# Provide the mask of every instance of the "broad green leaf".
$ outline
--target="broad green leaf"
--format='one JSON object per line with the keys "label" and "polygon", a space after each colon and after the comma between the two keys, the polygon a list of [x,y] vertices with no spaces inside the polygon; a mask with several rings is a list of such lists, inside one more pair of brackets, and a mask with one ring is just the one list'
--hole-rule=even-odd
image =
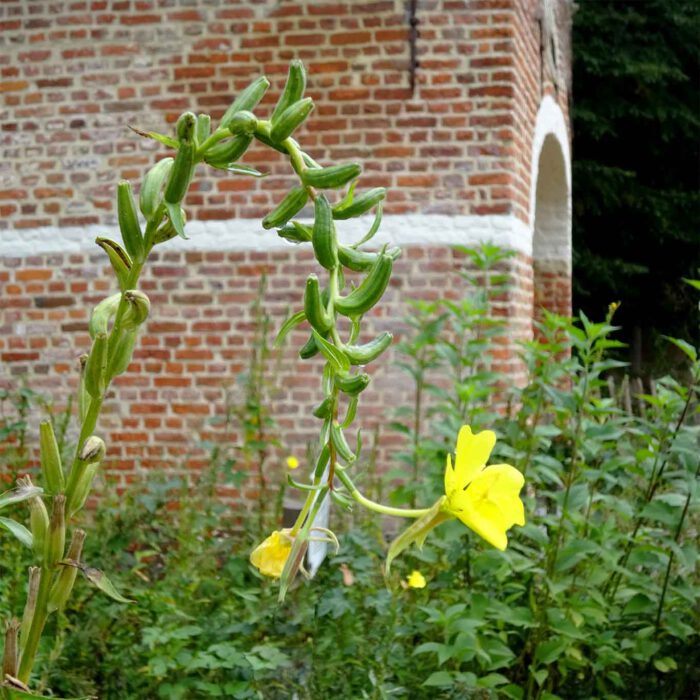
{"label": "broad green leaf", "polygon": [[453,686],[453,678],[452,674],[446,671],[436,671],[431,674],[423,684],[424,686],[437,687],[443,687],[445,688]]}
{"label": "broad green leaf", "polygon": [[681,350],[691,361],[695,362],[697,359],[697,352],[696,348],[686,341],[680,339],[667,336],[662,336],[667,340]]}
{"label": "broad green leaf", "polygon": [[30,548],[32,547],[33,541],[32,533],[23,525],[9,518],[0,517],[0,526],[7,530],[17,538],[21,543]]}

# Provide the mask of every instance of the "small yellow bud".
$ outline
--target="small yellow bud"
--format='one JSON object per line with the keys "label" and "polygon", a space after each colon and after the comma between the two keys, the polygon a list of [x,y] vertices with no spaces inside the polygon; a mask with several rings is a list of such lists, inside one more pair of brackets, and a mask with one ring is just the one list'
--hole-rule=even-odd
{"label": "small yellow bud", "polygon": [[291,470],[293,470],[299,467],[299,462],[297,458],[293,456],[288,456],[286,460],[287,467]]}

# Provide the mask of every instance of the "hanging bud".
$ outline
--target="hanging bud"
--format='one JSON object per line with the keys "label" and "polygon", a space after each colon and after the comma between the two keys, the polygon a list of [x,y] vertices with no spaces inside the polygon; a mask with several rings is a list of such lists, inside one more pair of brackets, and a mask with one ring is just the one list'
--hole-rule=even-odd
{"label": "hanging bud", "polygon": [[8,675],[13,677],[17,676],[19,659],[18,648],[18,637],[20,626],[20,622],[15,618],[13,618],[6,623],[5,634],[5,642],[3,658],[3,671],[2,675],[3,679]]}
{"label": "hanging bud", "polygon": [[78,408],[79,420],[81,425],[85,420],[89,407],[91,401],[91,397],[87,391],[85,384],[85,371],[89,355],[86,353],[79,356],[79,371],[78,404]]}
{"label": "hanging bud", "polygon": [[33,620],[42,572],[40,567],[29,567],[29,577],[28,588],[20,631],[20,650],[24,649],[31,625]]}
{"label": "hanging bud", "polygon": [[243,134],[252,136],[257,126],[258,120],[252,112],[244,110],[236,113],[232,118],[227,125],[227,127],[232,134]]}
{"label": "hanging bud", "polygon": [[104,299],[96,305],[92,312],[89,324],[89,330],[92,340],[100,333],[107,333],[110,321],[117,311],[121,298],[121,293],[117,293]]}
{"label": "hanging bud", "polygon": [[93,435],[86,439],[78,456],[79,460],[87,464],[99,462],[104,458],[106,451],[106,447],[104,442],[100,437]]}
{"label": "hanging bud", "polygon": [[360,216],[365,213],[384,200],[386,196],[386,189],[380,187],[371,189],[356,198],[351,196],[347,197],[333,208],[333,218],[337,220],[344,220]]}
{"label": "hanging bud", "polygon": [[271,116],[271,121],[274,123],[278,120],[288,107],[300,100],[303,96],[306,85],[306,73],[302,62],[298,59],[292,61],[289,66],[287,80],[283,91],[275,107]]}
{"label": "hanging bud", "polygon": [[176,126],[176,134],[179,141],[188,141],[192,140],[195,132],[197,122],[197,118],[193,113],[188,111],[182,114],[178,119]]}
{"label": "hanging bud", "polygon": [[124,295],[125,300],[129,303],[122,320],[122,327],[127,330],[138,327],[146,321],[150,310],[150,301],[147,295],[139,290],[128,290]]}
{"label": "hanging bud", "polygon": [[247,149],[252,141],[253,137],[247,134],[239,134],[231,138],[219,143],[207,150],[204,156],[204,161],[213,167],[221,169],[225,169],[232,163],[240,159]]}
{"label": "hanging bud", "polygon": [[[158,228],[153,238],[154,245],[166,242],[178,235],[178,231],[172,222],[172,221],[168,215],[165,222]],[[187,220],[185,209],[180,208],[180,216],[179,220],[181,223],[183,230]]]}
{"label": "hanging bud", "polygon": [[106,333],[102,332],[95,337],[85,368],[85,388],[91,397],[97,399],[101,398],[106,388],[106,369],[108,357],[108,337]]}
{"label": "hanging bud", "polygon": [[64,487],[64,479],[59,448],[56,440],[52,424],[50,420],[43,420],[40,425],[40,460],[45,489],[50,494],[55,494],[61,492]]}
{"label": "hanging bud", "polygon": [[64,608],[74,585],[79,567],[77,566],[80,562],[81,553],[86,534],[84,530],[76,529],[73,533],[67,554],[65,558],[69,563],[64,564],[49,594],[48,609],[50,613]]}
{"label": "hanging bud", "polygon": [[302,179],[305,185],[323,189],[328,188],[339,188],[356,178],[361,174],[361,166],[356,163],[347,163],[328,167],[308,169],[303,172]]}
{"label": "hanging bud", "polygon": [[63,556],[65,545],[65,512],[66,498],[62,495],[54,496],[52,512],[47,541],[46,540],[44,563],[46,567],[53,567]]}
{"label": "hanging bud", "polygon": [[131,259],[126,251],[117,243],[111,239],[98,237],[94,242],[107,253],[109,259],[118,282],[119,286],[122,291],[127,288],[128,279],[132,264]]}

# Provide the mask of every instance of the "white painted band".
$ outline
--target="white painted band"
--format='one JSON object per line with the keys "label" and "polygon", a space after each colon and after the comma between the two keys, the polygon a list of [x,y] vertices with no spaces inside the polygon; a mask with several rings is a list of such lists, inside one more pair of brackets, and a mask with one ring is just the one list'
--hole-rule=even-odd
{"label": "white painted band", "polygon": [[[531,256],[532,252],[532,229],[512,215],[491,215],[487,216],[467,215],[458,216],[411,214],[405,215],[384,216],[380,230],[369,247],[386,244],[411,245],[476,245],[487,242]],[[175,238],[163,246],[161,250],[208,251],[230,251],[247,250],[264,251],[286,249],[293,245],[277,236],[275,231],[263,231],[257,218],[212,221],[190,221],[185,228],[190,240]],[[121,240],[116,226],[91,225],[83,227],[45,227],[30,229],[13,229],[0,231],[0,257],[23,257],[41,254],[99,252],[93,241],[99,235]],[[337,222],[340,242],[347,243],[359,240],[372,224],[372,216]]]}

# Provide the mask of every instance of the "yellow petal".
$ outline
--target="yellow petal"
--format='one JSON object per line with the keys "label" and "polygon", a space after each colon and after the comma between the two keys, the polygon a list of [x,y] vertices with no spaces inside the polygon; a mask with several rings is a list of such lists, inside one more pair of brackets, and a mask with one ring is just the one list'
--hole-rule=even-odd
{"label": "yellow petal", "polygon": [[299,467],[299,462],[297,458],[293,456],[288,456],[286,460],[287,467],[291,470],[293,470]]}
{"label": "yellow petal", "polygon": [[507,545],[506,526],[500,511],[495,505],[484,501],[477,506],[469,503],[460,511],[455,513],[462,522],[493,546],[502,551],[506,549]]}
{"label": "yellow petal", "polygon": [[446,460],[446,468],[444,478],[444,484],[445,494],[449,495],[458,488],[456,482],[456,475],[452,463],[451,456],[448,452]]}
{"label": "yellow petal", "polygon": [[456,488],[463,488],[469,484],[486,464],[496,441],[495,432],[486,430],[476,434],[472,433],[470,426],[465,425],[461,428],[458,436],[454,469]]}
{"label": "yellow petal", "polygon": [[503,464],[489,466],[480,471],[470,484],[467,489],[454,491],[449,497],[447,506],[450,512],[494,546],[502,550],[507,546],[506,532],[513,524],[524,525],[524,507],[519,497],[519,493],[524,483],[523,475],[512,466]]}
{"label": "yellow petal", "polygon": [[285,564],[291,550],[292,542],[287,534],[290,530],[283,530],[281,531],[275,531],[253,550],[250,556],[250,562],[264,575],[276,578],[280,577]]}
{"label": "yellow petal", "polygon": [[418,571],[414,569],[407,579],[407,585],[412,588],[424,588],[426,585],[426,581],[423,575]]}

